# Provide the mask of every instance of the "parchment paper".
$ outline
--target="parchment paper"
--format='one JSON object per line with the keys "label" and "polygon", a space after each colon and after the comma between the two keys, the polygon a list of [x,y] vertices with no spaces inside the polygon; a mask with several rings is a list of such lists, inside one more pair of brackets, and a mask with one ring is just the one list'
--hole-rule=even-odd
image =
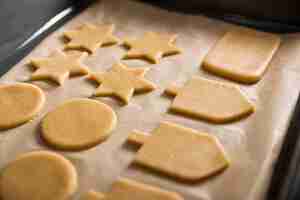
{"label": "parchment paper", "polygon": [[[248,86],[240,85],[243,92],[256,105],[256,112],[244,120],[224,125],[214,125],[198,120],[190,119],[168,113],[168,108],[172,100],[162,96],[164,88],[173,81],[181,85],[193,75],[229,82],[228,81],[206,73],[200,69],[200,64],[204,56],[216,41],[232,26],[223,22],[201,16],[196,16],[169,12],[137,1],[125,0],[104,0],[97,3],[51,35],[37,47],[24,59],[5,75],[1,79],[1,83],[10,83],[24,80],[29,77],[31,70],[26,64],[30,58],[48,56],[52,50],[63,48],[62,31],[78,27],[82,22],[101,23],[112,23],[116,25],[116,36],[121,37],[139,37],[146,31],[153,31],[175,33],[179,34],[176,45],[184,50],[183,54],[163,58],[161,64],[151,65],[146,62],[134,60],[122,61],[132,67],[150,66],[151,70],[146,74],[147,78],[160,86],[153,92],[134,96],[128,106],[122,106],[116,101],[110,98],[96,98],[100,101],[104,102],[113,107],[118,116],[118,124],[111,137],[103,143],[87,151],[75,152],[60,152],[73,162],[77,169],[80,183],[78,191],[73,199],[78,199],[79,195],[88,190],[93,189],[97,191],[105,192],[109,190],[113,182],[120,176],[126,177],[179,193],[187,200],[220,200],[263,199],[268,183],[271,171],[279,151],[293,109],[298,95],[300,84],[300,34],[282,35],[283,42],[271,63],[263,79],[255,85]],[[218,137],[228,153],[232,162],[231,166],[223,173],[207,180],[192,185],[181,183],[169,178],[138,167],[133,167],[131,163],[137,150],[125,144],[126,136],[134,129],[149,132],[157,126],[160,121],[170,121],[212,134]],[[46,145],[39,137],[39,125],[42,117],[49,111],[68,99],[76,97],[89,97],[96,87],[82,77],[75,77],[65,82],[64,87],[41,81],[33,82],[46,92],[47,101],[42,113],[32,121],[16,128],[0,133],[0,168],[20,154],[33,150],[44,149],[55,150]],[[123,56],[126,50],[118,46],[100,48],[95,54],[88,57],[85,62],[93,71],[108,69]]]}

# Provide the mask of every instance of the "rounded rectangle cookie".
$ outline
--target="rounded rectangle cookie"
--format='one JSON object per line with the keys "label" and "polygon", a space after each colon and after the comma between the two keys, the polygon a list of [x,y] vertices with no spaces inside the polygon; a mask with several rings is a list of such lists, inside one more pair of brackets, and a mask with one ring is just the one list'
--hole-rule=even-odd
{"label": "rounded rectangle cookie", "polygon": [[205,57],[202,65],[203,69],[215,74],[238,82],[247,83],[254,83],[260,80],[266,70],[268,65],[279,46],[281,41],[279,36],[274,34],[258,31],[247,28],[235,28],[224,35],[209,52]]}

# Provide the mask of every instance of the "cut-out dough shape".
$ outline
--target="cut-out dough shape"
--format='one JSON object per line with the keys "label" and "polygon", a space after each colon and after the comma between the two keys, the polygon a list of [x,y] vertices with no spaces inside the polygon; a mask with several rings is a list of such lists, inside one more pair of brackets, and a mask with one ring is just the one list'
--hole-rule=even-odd
{"label": "cut-out dough shape", "polygon": [[83,59],[88,55],[85,53],[77,52],[73,52],[66,54],[59,50],[58,50],[54,52],[53,52],[51,56],[47,58],[33,59],[32,59],[30,63],[33,67],[37,68],[35,72],[31,75],[31,80],[42,80],[46,79],[51,80],[59,84],[59,85],[63,85],[64,81],[70,76],[81,75],[85,75],[89,72],[88,68],[81,63],[82,59]]}
{"label": "cut-out dough shape", "polygon": [[209,121],[215,123],[224,123],[240,119],[254,112],[254,107],[241,92],[239,88],[233,85],[223,83],[202,78],[194,77],[186,83],[181,89],[176,86],[172,86],[166,89],[165,93],[171,95],[176,96],[173,102],[170,107],[170,110],[177,113],[188,116],[195,117]]}
{"label": "cut-out dough shape", "polygon": [[89,192],[86,196],[85,194],[81,200],[184,200],[181,196],[176,193],[161,189],[160,188],[148,185],[131,180],[123,178],[113,183],[111,191],[108,194],[104,195],[100,193],[96,192]]}
{"label": "cut-out dough shape", "polygon": [[97,49],[98,48],[105,45],[112,45],[118,43],[119,39],[114,36],[113,37],[114,25],[103,25],[95,26],[95,25],[87,23],[83,25],[77,30],[68,31],[64,32],[64,36],[71,41],[66,44],[66,49],[73,49],[80,50],[82,49],[87,51],[90,53],[94,53]]}
{"label": "cut-out dough shape", "polygon": [[181,50],[174,45],[174,43],[177,37],[177,35],[173,35],[161,34],[153,32],[146,32],[142,38],[133,40],[126,40],[124,41],[124,45],[130,48],[130,49],[127,53],[124,58],[127,59],[144,59],[144,58],[154,63],[158,63],[160,58],[164,56],[176,54],[181,53]]}
{"label": "cut-out dough shape", "polygon": [[60,155],[52,152],[44,151],[37,151],[35,152],[25,153],[7,165],[2,172],[0,182],[0,191],[2,200],[52,200],[54,199],[59,200],[64,200],[69,199],[73,195],[77,188],[77,173],[72,163]]}
{"label": "cut-out dough shape", "polygon": [[94,146],[100,143],[109,137],[117,122],[117,118],[115,112],[108,106],[95,100],[85,99],[74,99],[66,102],[47,114],[42,121],[42,136],[48,144],[62,150],[83,150]]}
{"label": "cut-out dough shape", "polygon": [[80,200],[104,200],[105,198],[105,196],[101,193],[93,191],[89,191],[86,193],[82,196],[81,196]]}
{"label": "cut-out dough shape", "polygon": [[45,96],[42,90],[36,86],[31,84],[23,83],[15,83],[17,84],[0,85],[0,129],[6,129],[18,126],[30,120],[39,113],[43,106],[45,102]]}
{"label": "cut-out dough shape", "polygon": [[261,32],[245,28],[238,28],[240,29],[235,29],[226,33],[222,39],[216,43],[215,47],[212,48],[204,59],[202,67],[206,70],[217,75],[236,81],[244,83],[254,83],[260,80],[266,70],[268,65],[280,44],[280,37],[277,35],[269,33]]}
{"label": "cut-out dough shape", "polygon": [[89,78],[99,83],[101,85],[95,90],[94,96],[103,96],[101,97],[110,96],[117,97],[125,103],[128,104],[128,103],[135,92],[144,92],[151,91],[155,89],[155,85],[149,81],[144,78],[145,73],[147,72],[149,68],[130,68],[120,63],[113,65],[110,71],[104,72],[92,73]]}
{"label": "cut-out dough shape", "polygon": [[224,170],[229,166],[229,161],[224,151],[222,146],[214,136],[203,133],[199,133],[198,131],[168,122],[163,122],[152,132],[151,136],[136,131],[131,134],[128,139],[128,142],[143,145],[135,158],[134,162],[181,180],[193,182],[206,178]]}

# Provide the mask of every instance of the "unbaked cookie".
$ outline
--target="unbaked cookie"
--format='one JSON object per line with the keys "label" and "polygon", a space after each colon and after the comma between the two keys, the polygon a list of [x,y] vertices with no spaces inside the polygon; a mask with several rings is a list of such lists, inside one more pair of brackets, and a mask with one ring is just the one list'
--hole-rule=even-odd
{"label": "unbaked cookie", "polygon": [[100,143],[109,137],[117,122],[117,118],[115,112],[108,106],[98,101],[87,99],[73,99],[75,100],[70,100],[59,106],[54,110],[50,112],[43,118],[41,128],[42,126],[42,136],[48,144],[58,149],[67,150],[81,150],[90,148]]}
{"label": "unbaked cookie", "polygon": [[111,191],[105,195],[101,194],[102,193],[90,192],[81,199],[82,200],[184,200],[181,196],[174,192],[170,192],[162,189],[141,183],[128,179],[123,178],[116,181],[118,182],[113,183]]}
{"label": "unbaked cookie", "polygon": [[97,49],[98,48],[104,45],[110,45],[118,43],[119,39],[114,36],[112,34],[114,30],[114,25],[102,25],[96,26],[92,24],[86,23],[80,27],[76,30],[68,31],[64,32],[64,36],[71,41],[66,44],[66,49],[75,49],[80,50],[82,49],[87,51],[90,53],[94,53]]}
{"label": "unbaked cookie", "polygon": [[239,88],[233,85],[219,82],[202,78],[192,77],[181,89],[176,86],[172,86],[166,89],[166,93],[173,96],[176,96],[173,102],[170,107],[170,110],[177,113],[188,116],[195,117],[216,123],[224,123],[232,121],[241,119],[241,118],[249,115],[254,111],[254,107],[241,92]]}
{"label": "unbaked cookie", "polygon": [[31,84],[23,83],[18,83],[14,84],[0,85],[0,129],[5,129],[14,127],[24,123],[30,120],[39,113],[43,106],[45,102],[45,96],[42,90],[36,86]]}
{"label": "unbaked cookie", "polygon": [[110,71],[106,72],[91,73],[89,78],[99,83],[101,85],[95,90],[94,96],[111,96],[116,97],[121,100],[125,103],[128,104],[131,98],[135,92],[144,92],[151,91],[155,89],[155,85],[149,81],[144,78],[145,73],[148,71],[148,68],[130,68],[120,63],[118,63],[113,65]]}
{"label": "unbaked cookie", "polygon": [[143,37],[139,39],[130,40],[128,39],[124,41],[124,45],[130,48],[130,49],[127,53],[124,58],[127,59],[135,58],[139,59],[143,59],[144,58],[154,63],[158,63],[160,58],[164,56],[176,54],[181,53],[181,50],[174,45],[174,43],[177,37],[178,36],[174,34],[172,35],[163,34],[152,32],[146,32]]}
{"label": "unbaked cookie", "polygon": [[43,151],[37,151],[24,154],[20,156],[15,160],[10,163],[2,170],[0,181],[0,193],[3,200],[65,200],[70,198],[77,189],[77,175],[76,170],[70,161],[69,161],[62,156],[53,152]]}
{"label": "unbaked cookie", "polygon": [[37,69],[31,76],[30,80],[51,80],[59,84],[59,85],[63,85],[64,81],[70,76],[81,75],[85,75],[89,72],[88,67],[84,66],[81,62],[87,55],[86,53],[77,52],[73,52],[66,54],[60,50],[56,50],[47,58],[36,58],[31,60],[30,64]]}
{"label": "unbaked cookie", "polygon": [[128,141],[136,144],[143,145],[135,158],[134,162],[178,179],[191,182],[198,181],[204,178],[209,177],[226,169],[229,165],[229,160],[226,155],[222,146],[216,137],[205,133],[201,133],[195,130],[171,123],[167,122],[162,122],[150,135],[139,132],[134,132],[129,136]]}
{"label": "unbaked cookie", "polygon": [[88,192],[81,196],[80,200],[104,200],[105,198],[105,196],[101,193],[93,191],[88,191]]}
{"label": "unbaked cookie", "polygon": [[280,44],[280,37],[277,35],[269,33],[261,32],[246,28],[236,28],[226,33],[224,37],[219,41],[216,44],[209,52],[205,58],[202,65],[204,69],[217,75],[236,81],[244,83],[255,83],[261,79],[269,64],[273,56],[278,48]]}

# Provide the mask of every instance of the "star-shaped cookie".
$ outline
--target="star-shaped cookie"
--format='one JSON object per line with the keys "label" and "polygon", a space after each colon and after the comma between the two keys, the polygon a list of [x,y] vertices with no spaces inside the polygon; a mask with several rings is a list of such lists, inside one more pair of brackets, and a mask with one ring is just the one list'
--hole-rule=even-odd
{"label": "star-shaped cookie", "polygon": [[118,98],[127,104],[135,92],[146,92],[155,89],[155,85],[149,81],[144,78],[145,73],[150,69],[148,68],[129,68],[123,64],[118,63],[113,65],[111,69],[107,72],[92,73],[89,78],[99,83],[101,85],[95,90],[94,96],[113,96]]}
{"label": "star-shaped cookie", "polygon": [[64,36],[68,39],[70,40],[66,45],[65,49],[76,49],[88,51],[90,53],[94,53],[96,50],[98,48],[105,45],[110,45],[118,43],[119,39],[114,36],[112,34],[114,30],[114,25],[106,25],[96,26],[92,24],[86,23],[81,26],[78,30],[73,30],[64,32]]}
{"label": "star-shaped cookie", "polygon": [[88,55],[85,53],[77,52],[73,52],[66,54],[60,50],[56,50],[47,58],[41,58],[31,59],[30,64],[34,67],[38,69],[31,75],[30,80],[41,80],[46,79],[51,80],[59,84],[59,85],[63,85],[64,81],[70,76],[79,75],[84,75],[89,73],[88,67],[87,67],[81,63],[81,60],[85,58]]}
{"label": "star-shaped cookie", "polygon": [[124,45],[130,48],[130,49],[127,53],[124,58],[126,59],[137,58],[146,59],[154,63],[158,63],[160,58],[164,56],[180,53],[182,51],[174,45],[174,43],[177,37],[177,35],[173,34],[174,35],[161,34],[153,32],[146,32],[142,38],[133,40],[126,40],[124,41]]}

